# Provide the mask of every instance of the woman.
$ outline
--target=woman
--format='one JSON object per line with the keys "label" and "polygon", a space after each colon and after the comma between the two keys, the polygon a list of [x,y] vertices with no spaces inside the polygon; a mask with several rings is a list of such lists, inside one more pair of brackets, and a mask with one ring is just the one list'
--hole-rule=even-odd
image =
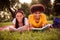
{"label": "woman", "polygon": [[45,29],[43,28],[47,28],[51,25],[46,25],[48,24],[47,19],[45,13],[44,15],[45,7],[41,4],[34,4],[36,5],[32,5],[30,9],[30,10],[32,14],[31,13],[28,17],[28,19],[31,29],[40,28],[42,28],[39,30]]}
{"label": "woman", "polygon": [[18,9],[15,13],[15,17],[13,21],[13,25],[11,26],[6,27],[4,30],[15,31],[17,31],[28,30],[27,28],[28,28],[27,24],[28,26],[28,21],[26,17],[24,16],[24,12],[20,9]]}
{"label": "woman", "polygon": [[10,29],[15,30],[15,29],[18,30],[29,30],[27,29],[26,29],[28,24],[28,22],[27,18],[24,17],[24,12],[20,9],[19,8],[16,12],[15,16],[16,18],[15,17],[13,21],[14,29],[10,27]]}

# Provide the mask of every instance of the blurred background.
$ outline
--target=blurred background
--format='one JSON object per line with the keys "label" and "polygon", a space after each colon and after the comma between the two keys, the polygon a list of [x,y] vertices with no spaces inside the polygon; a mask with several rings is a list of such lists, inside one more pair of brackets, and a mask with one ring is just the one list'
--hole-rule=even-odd
{"label": "blurred background", "polygon": [[[11,26],[12,25],[12,21],[14,17],[15,19],[14,15],[15,17],[15,11],[20,8],[24,11],[27,18],[28,18],[28,16],[30,13],[30,9],[31,5],[41,3],[39,4],[43,4],[45,7],[45,14],[47,15],[48,23],[51,24],[53,23],[53,19],[57,17],[58,18],[60,18],[60,0],[0,0],[0,27]],[[2,33],[0,29],[0,40],[60,40],[60,28],[58,29],[53,29],[55,28],[50,29],[50,27],[48,30],[44,31],[45,30],[41,31],[36,32],[38,31],[34,32],[36,31],[25,31],[22,33],[23,32],[19,33],[21,32],[16,32],[16,33],[12,31],[10,32],[5,31],[3,32],[2,30]]]}
{"label": "blurred background", "polygon": [[46,10],[45,9],[45,13],[47,16],[48,21],[49,20],[53,20],[54,17],[60,17],[60,0],[0,0],[0,22],[8,22],[12,21],[15,15],[14,15],[16,10],[20,8],[25,12],[25,13],[26,16],[27,18],[30,13],[30,6],[34,4],[38,4],[39,3],[44,5]]}

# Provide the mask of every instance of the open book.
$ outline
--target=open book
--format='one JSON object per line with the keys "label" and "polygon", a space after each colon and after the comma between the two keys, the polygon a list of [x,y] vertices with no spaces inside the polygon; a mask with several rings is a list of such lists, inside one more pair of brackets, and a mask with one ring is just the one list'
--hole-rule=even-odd
{"label": "open book", "polygon": [[9,26],[9,29],[15,31],[25,30],[26,29],[25,26],[24,26],[17,28],[17,29],[12,26]]}
{"label": "open book", "polygon": [[46,30],[47,29],[52,25],[50,24],[47,25],[41,28],[32,28],[32,30]]}

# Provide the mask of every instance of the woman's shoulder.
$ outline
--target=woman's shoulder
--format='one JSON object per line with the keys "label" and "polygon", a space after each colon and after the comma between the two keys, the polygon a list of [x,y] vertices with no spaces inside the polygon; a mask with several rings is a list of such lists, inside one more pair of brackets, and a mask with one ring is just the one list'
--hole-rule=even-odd
{"label": "woman's shoulder", "polygon": [[29,19],[25,17],[25,20]]}
{"label": "woman's shoulder", "polygon": [[25,22],[28,21],[28,18],[25,17]]}
{"label": "woman's shoulder", "polygon": [[14,25],[16,22],[16,18],[14,18],[12,22]]}
{"label": "woman's shoulder", "polygon": [[[15,23],[16,19],[16,18],[14,18],[13,20]],[[25,17],[25,20],[27,20],[29,19]]]}
{"label": "woman's shoulder", "polygon": [[28,18],[25,17],[25,25],[28,25]]}

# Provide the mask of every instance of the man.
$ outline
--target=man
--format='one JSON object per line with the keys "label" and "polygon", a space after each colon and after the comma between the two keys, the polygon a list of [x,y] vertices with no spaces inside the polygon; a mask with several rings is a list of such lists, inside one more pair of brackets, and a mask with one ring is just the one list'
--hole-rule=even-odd
{"label": "man", "polygon": [[32,5],[30,9],[31,13],[28,17],[29,24],[31,28],[31,29],[38,28],[42,28],[39,30],[46,28],[48,28],[49,25],[46,24],[48,24],[47,19],[45,13],[44,15],[45,7],[41,4],[34,4],[36,5]]}

